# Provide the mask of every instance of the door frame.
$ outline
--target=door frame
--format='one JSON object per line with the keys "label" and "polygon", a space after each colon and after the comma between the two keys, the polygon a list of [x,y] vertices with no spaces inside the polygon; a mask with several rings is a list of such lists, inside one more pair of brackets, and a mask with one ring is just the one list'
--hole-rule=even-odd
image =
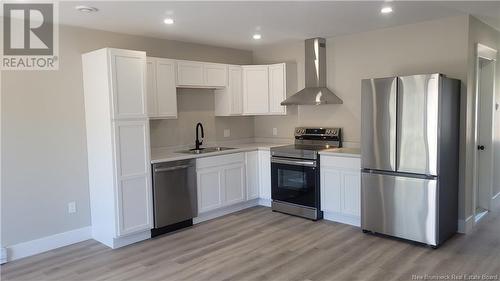
{"label": "door frame", "polygon": [[[476,213],[478,193],[478,179],[479,155],[478,147],[479,143],[479,126],[480,118],[479,114],[480,106],[480,60],[483,59],[489,60],[496,64],[497,56],[497,50],[477,42],[476,46],[475,59],[475,80],[474,99],[475,103],[474,107],[475,111],[474,118],[474,140],[473,144],[474,146],[473,169],[473,185],[472,212],[473,210],[472,218],[473,224],[476,224],[480,220],[476,220]],[[491,109],[493,114],[491,118],[494,118],[495,102],[495,90],[497,85],[494,85],[493,92],[494,92]],[[492,138],[491,142],[493,145],[494,137],[494,122],[492,122]],[[489,210],[491,207],[491,203],[492,199],[490,198],[488,204]],[[491,183],[493,183],[493,168],[492,166],[491,178],[492,176]],[[493,70],[495,76],[496,65]],[[495,147],[492,146],[492,152]],[[491,185],[489,189],[493,189]]]}

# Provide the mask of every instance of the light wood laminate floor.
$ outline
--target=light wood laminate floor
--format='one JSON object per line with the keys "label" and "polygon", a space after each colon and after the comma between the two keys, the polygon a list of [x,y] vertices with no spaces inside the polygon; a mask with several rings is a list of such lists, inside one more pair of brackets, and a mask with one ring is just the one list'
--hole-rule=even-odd
{"label": "light wood laminate floor", "polygon": [[437,250],[399,240],[363,234],[359,228],[326,221],[315,222],[274,212],[264,207],[256,207],[197,225],[189,229],[115,250],[111,250],[95,241],[90,240],[6,264],[1,267],[2,280],[412,280],[412,275],[457,274],[489,274],[500,275],[500,218],[498,210],[488,215],[471,235],[456,235]]}

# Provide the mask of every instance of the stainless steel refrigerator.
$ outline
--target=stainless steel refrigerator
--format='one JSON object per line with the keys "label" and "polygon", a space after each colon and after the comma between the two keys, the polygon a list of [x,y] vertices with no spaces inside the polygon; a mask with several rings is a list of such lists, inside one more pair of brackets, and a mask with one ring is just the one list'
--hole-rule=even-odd
{"label": "stainless steel refrigerator", "polygon": [[448,78],[441,74],[420,75],[362,80],[362,118],[361,122],[362,178],[362,228],[365,232],[370,231],[424,243],[433,246],[438,246],[457,231],[458,217],[458,182],[460,81]]}

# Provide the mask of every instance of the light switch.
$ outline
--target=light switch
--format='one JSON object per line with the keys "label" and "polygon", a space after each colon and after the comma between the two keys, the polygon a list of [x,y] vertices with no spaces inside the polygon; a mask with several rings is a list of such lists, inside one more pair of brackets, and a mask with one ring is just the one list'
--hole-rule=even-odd
{"label": "light switch", "polygon": [[224,137],[230,137],[230,129],[224,129]]}
{"label": "light switch", "polygon": [[278,129],[277,128],[273,128],[273,135],[276,136],[278,135]]}

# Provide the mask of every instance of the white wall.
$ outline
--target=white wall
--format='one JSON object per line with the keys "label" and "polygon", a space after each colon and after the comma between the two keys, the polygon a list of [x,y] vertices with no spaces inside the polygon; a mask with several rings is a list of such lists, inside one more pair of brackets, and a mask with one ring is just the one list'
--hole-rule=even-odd
{"label": "white wall", "polygon": [[[83,227],[90,225],[89,197],[81,61],[81,54],[101,47],[112,47],[144,50],[151,56],[241,64],[251,63],[252,57],[251,52],[203,45],[156,39],[64,26],[60,26],[60,67],[58,71],[2,71],[1,99],[2,141],[1,216],[1,243],[3,247]],[[213,99],[213,94],[206,90],[190,97],[181,97],[179,120],[152,125],[153,143],[158,145],[171,144],[188,141],[183,137],[170,141],[162,134],[168,132],[164,125],[174,130],[188,125],[194,132],[194,122],[198,120],[195,116],[187,117],[184,113],[191,109],[183,104],[188,100],[195,100],[204,95],[208,100]],[[223,132],[219,127],[230,127],[234,138],[247,137],[248,133],[243,128],[253,133],[253,118],[236,118],[229,120],[201,114],[200,121],[209,124],[207,132],[211,138],[222,138]],[[67,203],[71,201],[76,201],[78,213],[70,215],[67,212]],[[185,135],[191,142],[191,135]]]}
{"label": "white wall", "polygon": [[[359,145],[360,137],[360,115],[361,79],[366,78],[441,72],[451,77],[462,80],[463,97],[465,97],[467,76],[467,62],[468,46],[467,41],[468,19],[467,15],[408,25],[337,37],[327,39],[327,86],[343,99],[344,105],[298,106],[298,113],[283,117],[255,117],[255,136],[262,138],[272,138],[272,127],[278,127],[279,137],[290,136],[294,127],[302,125],[317,126],[338,126],[344,129],[344,138],[348,145]],[[303,88],[304,68],[304,42],[298,42],[294,44],[285,44],[262,48],[254,51],[254,63],[269,63],[283,61],[296,61],[298,66],[299,88]],[[462,182],[460,194],[460,218],[465,218],[465,194]],[[461,163],[465,162],[465,147],[461,149]]]}

